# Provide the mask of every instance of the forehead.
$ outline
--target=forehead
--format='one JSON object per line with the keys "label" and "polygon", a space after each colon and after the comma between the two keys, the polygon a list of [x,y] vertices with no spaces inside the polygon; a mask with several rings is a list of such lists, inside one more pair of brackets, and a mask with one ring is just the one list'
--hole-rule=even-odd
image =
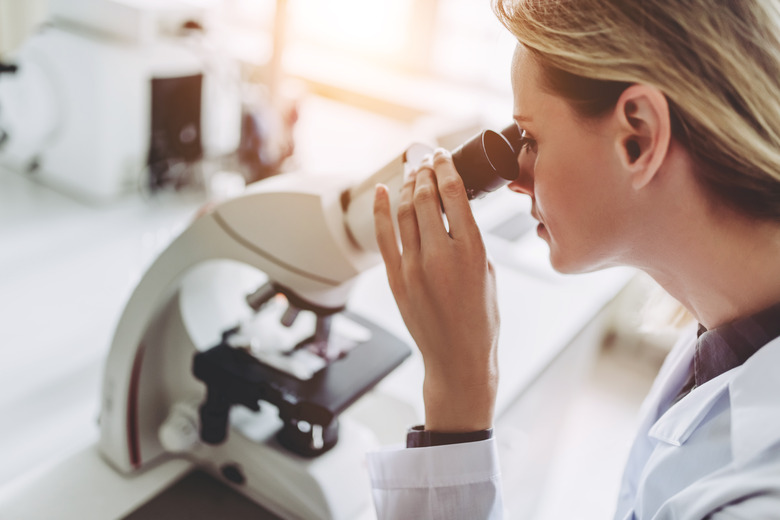
{"label": "forehead", "polygon": [[541,87],[541,69],[531,53],[531,52],[518,43],[513,56],[511,70],[511,79],[514,103],[514,113],[518,115],[530,117],[539,103],[543,103],[546,96]]}

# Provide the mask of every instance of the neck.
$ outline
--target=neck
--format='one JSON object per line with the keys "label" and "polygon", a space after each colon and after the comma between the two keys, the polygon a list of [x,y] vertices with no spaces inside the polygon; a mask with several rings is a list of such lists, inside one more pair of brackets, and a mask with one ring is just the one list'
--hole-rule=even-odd
{"label": "neck", "polygon": [[661,197],[655,197],[652,215],[648,212],[642,228],[644,248],[632,257],[632,264],[647,272],[669,293],[684,305],[701,324],[710,329],[760,311],[780,301],[780,223],[752,219],[724,207],[723,203],[715,203],[701,188],[687,169],[682,168],[658,181]]}
{"label": "neck", "polygon": [[[683,304],[699,322],[709,329],[755,313],[780,301],[780,233],[777,225],[755,224],[741,234],[733,227],[731,232],[722,230],[693,237],[685,254],[668,253],[675,258],[663,268],[645,266],[645,270],[669,293]],[[730,239],[723,239],[723,235],[731,235]]]}

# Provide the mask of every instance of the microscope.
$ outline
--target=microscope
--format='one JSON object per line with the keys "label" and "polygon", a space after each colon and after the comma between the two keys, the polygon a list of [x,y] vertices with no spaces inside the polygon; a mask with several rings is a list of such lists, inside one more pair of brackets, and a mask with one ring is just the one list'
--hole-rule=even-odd
{"label": "microscope", "polygon": [[[403,362],[410,353],[410,346],[375,324],[345,308],[358,275],[380,262],[371,215],[376,183],[387,184],[395,211],[406,169],[418,164],[432,148],[416,143],[377,172],[359,181],[291,172],[254,183],[241,195],[223,202],[196,218],[153,262],[134,290],[119,320],[105,367],[101,401],[99,448],[104,459],[122,474],[132,474],[167,458],[184,457],[276,515],[286,518],[316,519],[352,518],[367,506],[368,483],[363,470],[365,452],[375,448],[369,436],[354,425],[339,421],[339,415]],[[453,159],[471,200],[516,179],[522,138],[514,124],[501,132],[484,131],[453,151]],[[242,275],[225,277],[225,271]]]}

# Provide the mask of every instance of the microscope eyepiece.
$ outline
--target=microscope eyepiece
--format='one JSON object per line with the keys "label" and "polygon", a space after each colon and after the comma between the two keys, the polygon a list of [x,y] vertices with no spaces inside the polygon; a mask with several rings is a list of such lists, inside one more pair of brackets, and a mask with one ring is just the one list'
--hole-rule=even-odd
{"label": "microscope eyepiece", "polygon": [[[467,141],[454,148],[451,155],[456,169],[463,182],[469,200],[477,199],[517,179],[520,173],[518,157],[523,147],[524,140],[518,127],[514,123],[500,131],[484,130],[472,137]],[[373,174],[343,192],[340,198],[342,209],[345,214],[345,225],[350,238],[361,250],[378,252],[373,219],[366,218],[373,210],[376,184],[383,183],[388,187],[391,198],[391,211],[396,213],[407,168],[419,168],[426,155],[435,152],[430,146],[422,143],[412,143],[405,151]]]}
{"label": "microscope eyepiece", "polygon": [[452,157],[455,166],[464,183],[469,200],[479,198],[503,186],[516,179],[519,174],[517,158],[521,148],[522,140],[519,130],[516,125],[510,125],[500,133],[490,130],[484,130],[453,150]]}

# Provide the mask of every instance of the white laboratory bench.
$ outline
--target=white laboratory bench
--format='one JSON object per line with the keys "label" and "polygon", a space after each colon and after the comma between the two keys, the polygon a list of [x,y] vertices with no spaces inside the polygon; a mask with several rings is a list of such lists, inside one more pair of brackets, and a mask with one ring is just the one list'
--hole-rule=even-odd
{"label": "white laboratory bench", "polygon": [[202,197],[171,197],[166,200],[147,200],[130,198],[109,207],[87,206],[7,169],[0,169],[0,328],[3,340],[0,346],[0,414],[3,426],[0,435],[0,486],[7,484],[28,470],[61,456],[71,448],[93,441],[97,431],[96,416],[102,365],[119,313],[145,267],[188,221],[202,202]]}
{"label": "white laboratory bench", "polygon": [[[33,478],[47,473],[61,460],[94,443],[98,435],[97,416],[102,364],[123,305],[145,268],[187,223],[204,201],[203,195],[170,194],[149,200],[137,195],[103,207],[86,206],[20,175],[0,167],[0,356],[0,518],[3,500]],[[609,304],[634,274],[631,270],[615,269],[582,276],[560,276],[547,266],[546,247],[531,231],[511,241],[486,232],[486,242],[497,266],[502,324],[499,353],[501,374],[497,426],[507,505],[511,519],[530,514],[540,491],[568,399],[575,392],[609,322]],[[374,407],[404,402],[412,412],[405,417],[410,420],[421,419],[422,364],[416,354],[381,382],[371,398],[361,400],[347,413],[372,427],[383,445],[402,442],[406,424],[372,412]],[[350,307],[409,341],[380,266],[366,273],[354,291]],[[475,207],[483,229],[496,229],[513,210],[503,196],[482,201]],[[171,469],[171,475],[184,471],[183,467]]]}

